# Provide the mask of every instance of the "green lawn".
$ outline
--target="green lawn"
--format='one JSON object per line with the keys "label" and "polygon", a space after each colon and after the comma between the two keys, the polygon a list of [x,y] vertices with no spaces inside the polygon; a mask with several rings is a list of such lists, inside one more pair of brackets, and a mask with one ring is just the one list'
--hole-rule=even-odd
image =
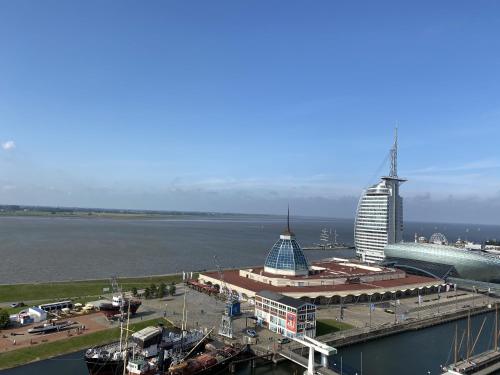
{"label": "green lawn", "polygon": [[[70,338],[52,342],[39,344],[24,348],[0,354],[0,370],[17,366],[31,362],[49,358],[77,351],[86,349],[92,346],[108,343],[117,340],[120,334],[119,327],[96,332],[85,335],[75,336]],[[137,331],[151,325],[156,325],[158,321],[162,321],[166,326],[170,326],[169,322],[162,319],[154,319],[150,320],[144,321],[130,325],[130,330]],[[43,336],[38,336],[34,337],[34,341],[40,341]]]}
{"label": "green lawn", "polygon": [[[103,288],[110,288],[110,280],[96,280],[94,281],[83,281],[28,284],[0,285],[0,302],[24,302],[46,300],[52,301],[70,298],[72,299],[79,298],[83,300],[93,297],[99,296],[103,294]],[[139,289],[145,288],[153,283],[157,285],[163,282],[168,284],[181,281],[181,275],[172,275],[170,276],[162,276],[118,279],[118,282],[124,291],[128,291],[135,287]]]}
{"label": "green lawn", "polygon": [[316,336],[319,336],[339,331],[347,330],[355,327],[352,325],[332,319],[320,319],[322,320],[317,320],[316,325]]}

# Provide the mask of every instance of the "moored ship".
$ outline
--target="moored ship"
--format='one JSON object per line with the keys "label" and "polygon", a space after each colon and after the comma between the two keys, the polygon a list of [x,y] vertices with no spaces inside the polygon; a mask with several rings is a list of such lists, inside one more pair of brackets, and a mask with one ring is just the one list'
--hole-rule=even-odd
{"label": "moored ship", "polygon": [[171,365],[165,373],[165,375],[204,375],[213,374],[221,370],[237,359],[246,351],[246,347],[240,347],[225,345],[215,341],[205,344],[205,351],[193,357]]}
{"label": "moored ship", "polygon": [[162,364],[167,367],[172,361],[182,357],[203,339],[204,333],[200,330],[195,330],[185,331],[178,333],[166,330],[161,326],[156,327],[148,327],[131,335],[131,339],[126,343],[118,341],[114,343],[90,348],[85,353],[84,358],[90,375],[111,375],[122,374],[124,369],[125,358],[143,359],[144,363],[149,365],[150,361],[155,361],[159,358],[162,358]]}
{"label": "moored ship", "polygon": [[99,306],[99,310],[108,318],[112,318],[120,314],[121,314],[121,308],[124,311],[129,311],[131,315],[135,315],[142,303],[140,300],[133,299],[127,298],[121,295],[113,296],[112,301],[108,302],[101,303]]}

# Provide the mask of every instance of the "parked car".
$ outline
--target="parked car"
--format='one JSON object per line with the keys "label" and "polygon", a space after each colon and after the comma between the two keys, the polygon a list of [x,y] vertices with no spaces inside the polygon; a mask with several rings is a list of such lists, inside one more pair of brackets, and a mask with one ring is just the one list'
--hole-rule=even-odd
{"label": "parked car", "polygon": [[257,336],[257,334],[255,330],[251,329],[247,329],[245,332],[246,335],[253,338]]}
{"label": "parked car", "polygon": [[286,344],[291,342],[291,340],[287,337],[283,337],[279,339],[278,338],[278,343],[281,344]]}
{"label": "parked car", "polygon": [[23,302],[13,302],[15,303],[11,303],[9,306],[10,308],[14,308],[26,306],[25,305]]}

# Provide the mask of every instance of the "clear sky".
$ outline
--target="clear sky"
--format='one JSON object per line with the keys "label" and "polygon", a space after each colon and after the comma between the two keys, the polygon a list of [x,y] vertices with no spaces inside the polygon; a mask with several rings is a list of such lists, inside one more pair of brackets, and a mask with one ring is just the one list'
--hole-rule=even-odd
{"label": "clear sky", "polygon": [[0,1],[0,196],[0,203],[129,208],[283,213],[289,201],[295,214],[352,218],[361,190],[389,171],[387,165],[380,168],[391,145],[394,125],[399,122],[400,144],[399,173],[410,180],[402,186],[407,219],[499,223],[500,195],[500,1],[104,1],[20,1]]}

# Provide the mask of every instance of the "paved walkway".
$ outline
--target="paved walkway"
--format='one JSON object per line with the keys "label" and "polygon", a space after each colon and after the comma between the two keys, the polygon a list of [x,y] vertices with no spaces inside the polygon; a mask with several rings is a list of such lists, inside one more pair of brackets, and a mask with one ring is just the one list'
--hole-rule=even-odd
{"label": "paved walkway", "polygon": [[[78,323],[73,326],[69,329],[59,332],[50,333],[42,335],[37,335],[29,334],[27,330],[41,323],[30,324],[22,327],[11,329],[1,331],[0,338],[0,352],[5,352],[15,350],[20,348],[33,346],[43,343],[56,341],[79,335],[83,335],[115,327],[106,320],[102,313],[91,313],[91,314],[72,317],[63,320],[70,320]],[[84,330],[79,330],[76,328],[82,326],[86,326]]]}

